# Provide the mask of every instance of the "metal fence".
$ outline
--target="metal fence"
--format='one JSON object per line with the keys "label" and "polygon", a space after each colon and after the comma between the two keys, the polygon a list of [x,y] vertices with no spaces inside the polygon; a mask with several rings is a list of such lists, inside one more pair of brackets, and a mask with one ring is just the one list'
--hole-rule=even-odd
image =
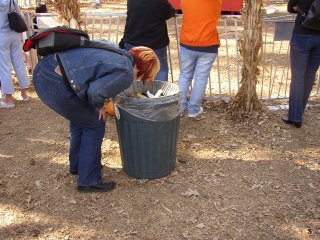
{"label": "metal fence", "polygon": [[36,0],[17,0],[18,4],[20,7],[24,7],[35,6],[36,4]]}
{"label": "metal fence", "polygon": [[[293,15],[263,19],[263,37],[262,62],[258,79],[257,92],[260,99],[278,99],[287,98],[289,94],[290,76],[289,45],[289,40],[291,35],[294,19]],[[221,40],[221,44],[218,56],[211,70],[209,82],[207,88],[207,96],[213,97],[230,96],[237,93],[241,82],[241,75],[242,59],[239,53],[238,39],[241,39],[243,26],[240,16],[230,15],[232,16],[222,16],[219,22],[218,29]],[[126,14],[102,13],[82,13],[83,28],[89,35],[93,39],[102,38],[113,42],[118,43],[123,35],[126,16]],[[172,82],[177,82],[179,75],[179,32],[181,25],[181,15],[176,16],[167,22],[170,40],[170,44],[168,48],[170,78]],[[54,14],[40,14],[28,13],[27,16],[31,29],[33,17],[54,17]],[[37,59],[35,53],[31,53],[31,69],[35,66]],[[318,93],[319,89],[319,82],[314,86],[313,95]]]}

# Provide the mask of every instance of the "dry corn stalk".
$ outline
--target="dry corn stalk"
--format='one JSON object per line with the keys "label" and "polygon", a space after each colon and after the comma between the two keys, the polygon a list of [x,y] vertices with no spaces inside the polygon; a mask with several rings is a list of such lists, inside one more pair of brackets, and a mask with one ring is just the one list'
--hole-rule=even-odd
{"label": "dry corn stalk", "polygon": [[230,102],[229,107],[231,111],[231,115],[237,116],[236,112],[242,115],[247,115],[251,113],[256,110],[260,110],[261,108],[256,91],[256,87],[258,80],[257,76],[260,74],[259,66],[261,58],[262,40],[262,19],[261,21],[262,14],[261,10],[262,6],[262,0],[244,0],[244,6],[242,10],[242,16],[244,27],[243,34],[243,38],[239,41],[240,53],[243,59],[243,65],[241,71],[241,85],[239,90],[234,99]]}
{"label": "dry corn stalk", "polygon": [[79,29],[81,21],[80,16],[80,6],[78,0],[51,0],[52,5],[53,5],[57,12],[64,21],[65,22],[66,22],[68,26]]}

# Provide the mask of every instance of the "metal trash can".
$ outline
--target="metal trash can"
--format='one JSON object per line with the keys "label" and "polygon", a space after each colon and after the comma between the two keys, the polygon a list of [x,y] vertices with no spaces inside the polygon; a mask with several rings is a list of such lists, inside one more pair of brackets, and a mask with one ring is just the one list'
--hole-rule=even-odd
{"label": "metal trash can", "polygon": [[[116,113],[117,111],[116,123],[119,141],[123,169],[126,174],[132,177],[142,179],[153,179],[163,177],[169,175],[175,168],[177,146],[180,122],[180,117],[181,95],[179,91],[179,87],[175,84],[161,81],[154,81],[152,85],[148,88],[139,81],[135,81],[130,88],[119,94],[115,99]],[[144,93],[148,90],[154,95],[160,88],[165,96],[157,98],[132,98],[131,95],[137,93]]]}

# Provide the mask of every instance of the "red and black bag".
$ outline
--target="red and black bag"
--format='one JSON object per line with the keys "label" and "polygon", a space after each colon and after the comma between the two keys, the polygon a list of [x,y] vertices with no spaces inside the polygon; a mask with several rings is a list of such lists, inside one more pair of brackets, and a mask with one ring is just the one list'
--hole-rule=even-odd
{"label": "red and black bag", "polygon": [[42,56],[52,53],[59,52],[64,50],[82,46],[85,42],[90,40],[88,34],[83,31],[62,26],[51,28],[41,30],[29,37],[25,42],[22,49],[26,52],[33,48],[37,49],[38,54]]}
{"label": "red and black bag", "polygon": [[38,55],[43,56],[53,53],[55,53],[70,49],[79,47],[90,48],[96,48],[103,49],[115,52],[119,54],[124,55],[120,49],[114,48],[102,43],[90,41],[89,35],[85,32],[81,30],[71,28],[63,26],[59,26],[57,27],[49,28],[38,31],[40,32],[35,33],[26,40],[23,46],[23,50],[26,52],[33,48],[37,49]]}

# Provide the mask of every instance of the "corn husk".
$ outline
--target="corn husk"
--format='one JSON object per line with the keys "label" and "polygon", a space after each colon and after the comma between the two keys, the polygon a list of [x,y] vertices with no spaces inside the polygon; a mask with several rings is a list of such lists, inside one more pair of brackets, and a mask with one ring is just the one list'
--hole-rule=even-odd
{"label": "corn husk", "polygon": [[69,27],[70,27],[78,29],[80,28],[81,21],[80,16],[80,8],[79,1],[75,0],[50,0],[50,2],[54,7],[60,18],[60,21],[64,22],[66,21],[67,22]]}
{"label": "corn husk", "polygon": [[[241,55],[243,59],[243,63],[241,71],[241,85],[239,90],[235,97],[230,101],[229,106],[230,111],[231,115],[239,116],[238,112],[242,112],[245,115],[249,115],[254,111],[261,109],[261,105],[258,100],[258,97],[256,91],[256,87],[258,80],[258,76],[260,73],[259,65],[261,61],[261,51],[263,42],[262,37],[262,0],[244,0],[244,6],[242,10],[242,16],[244,27],[243,34],[243,38],[239,42],[239,49]],[[233,114],[232,112],[237,112],[237,114]]]}

